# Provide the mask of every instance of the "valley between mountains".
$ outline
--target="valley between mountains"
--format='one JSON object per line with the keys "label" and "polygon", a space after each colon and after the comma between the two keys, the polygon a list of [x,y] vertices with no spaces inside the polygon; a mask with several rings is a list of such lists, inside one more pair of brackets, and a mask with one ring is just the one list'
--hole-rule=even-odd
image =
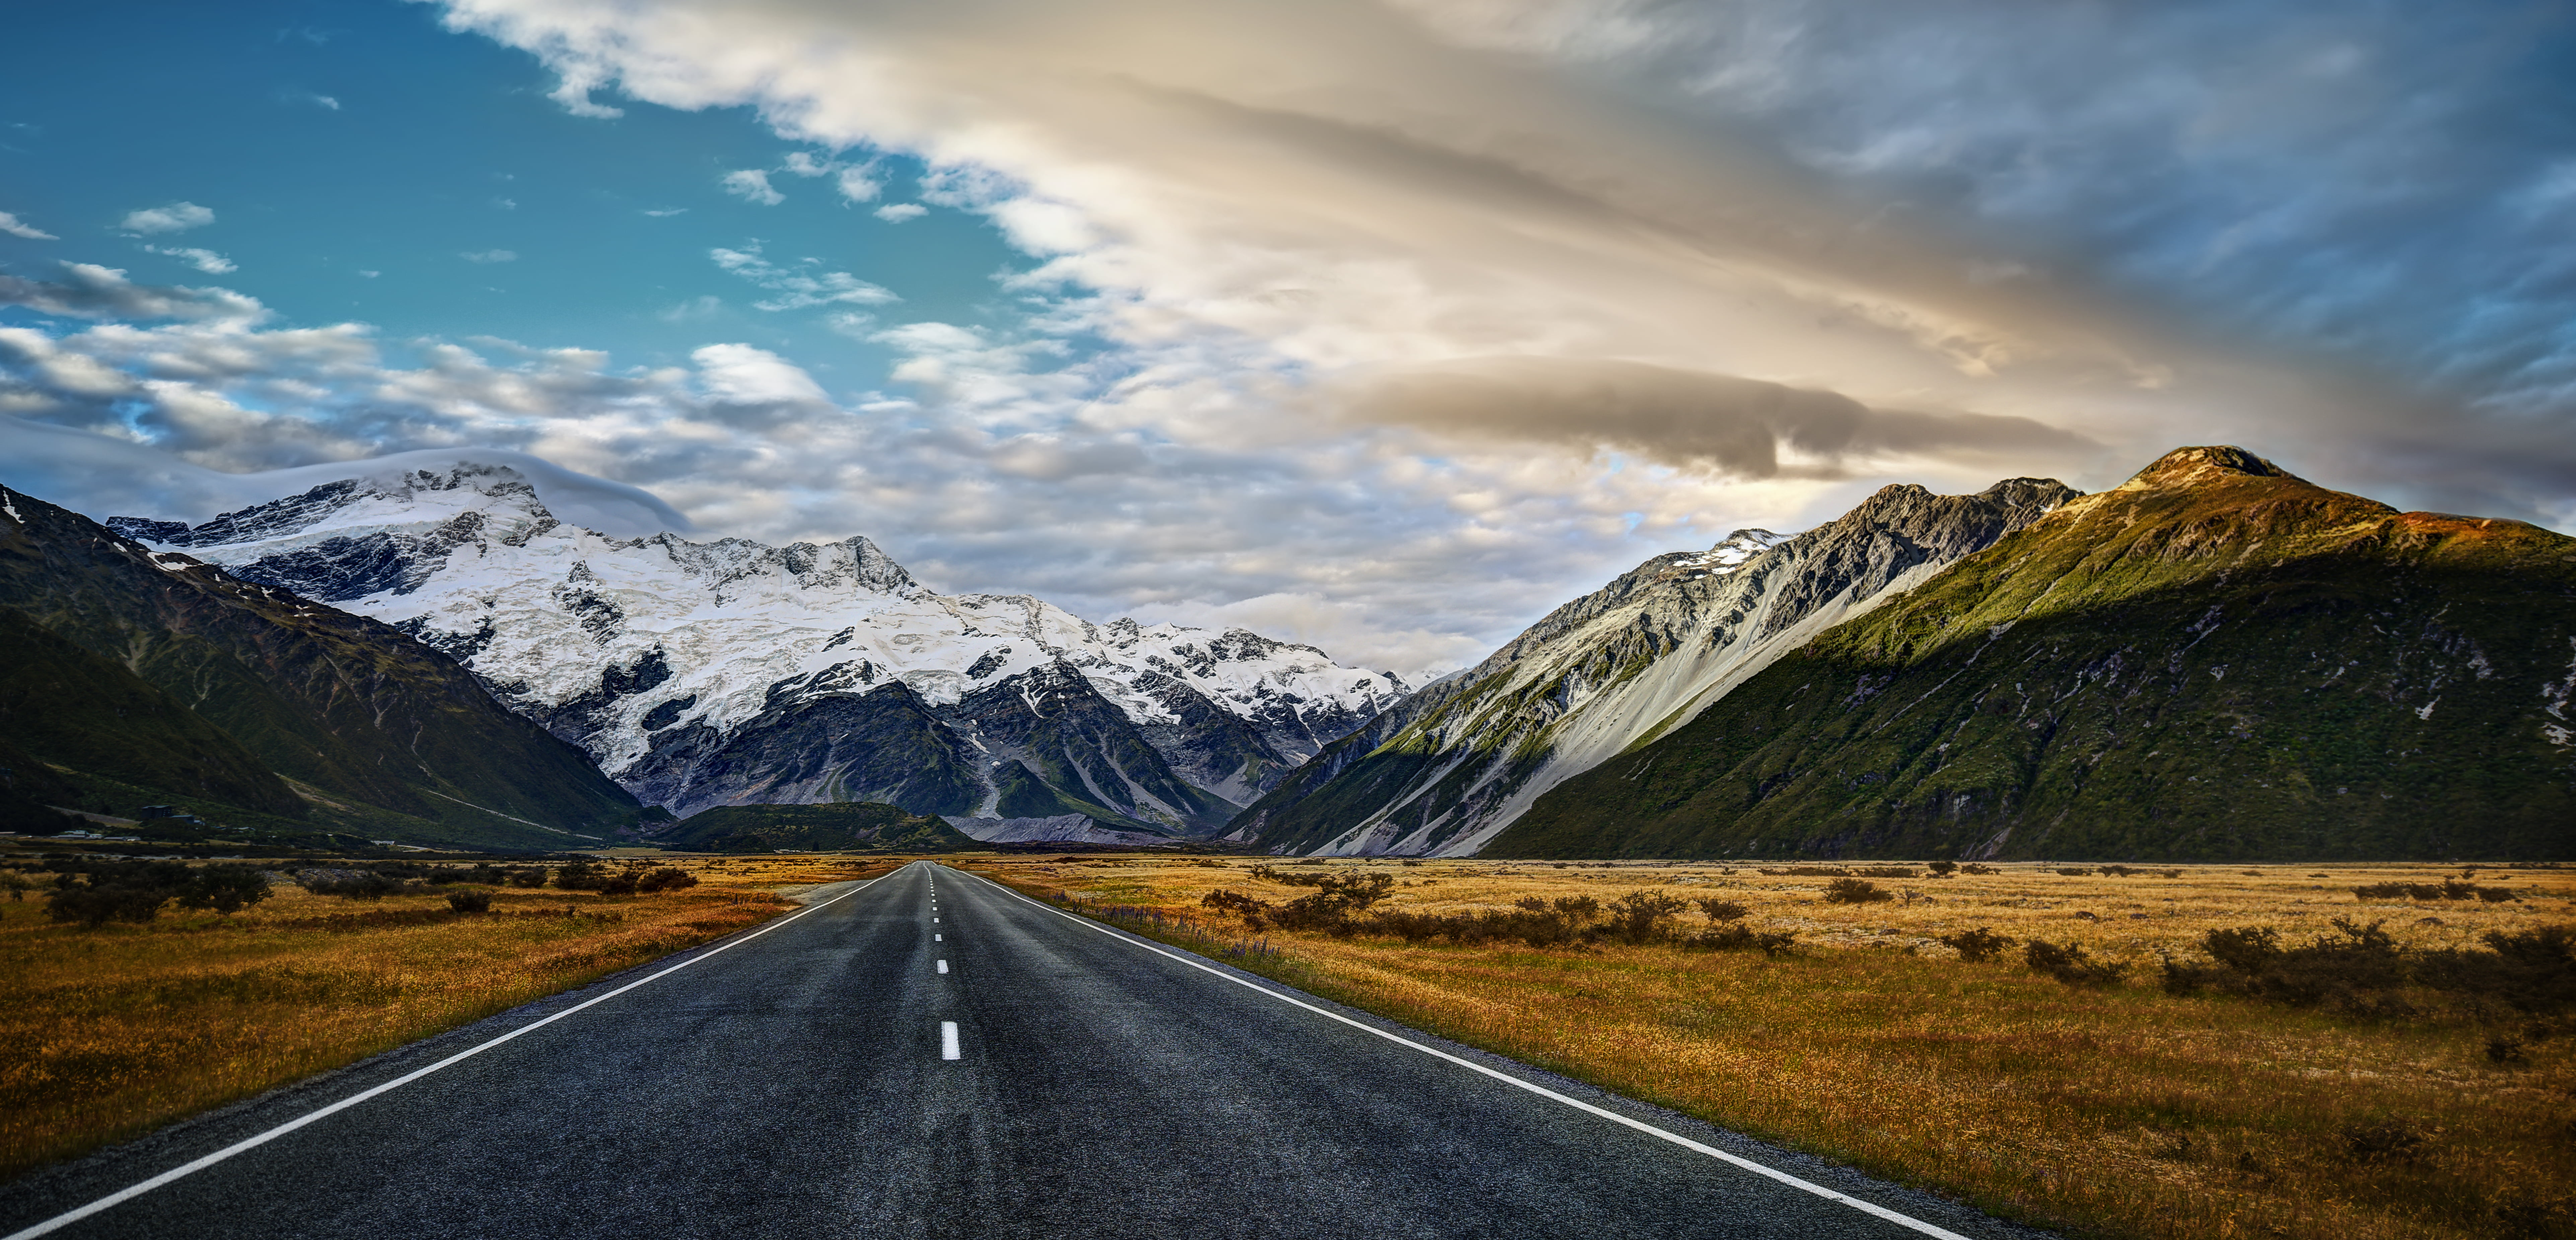
{"label": "valley between mountains", "polygon": [[[88,518],[11,493],[0,538],[0,622],[13,634],[0,725],[12,822],[42,822],[47,809],[156,799],[266,829],[519,848],[789,837],[800,847],[1200,841],[1272,854],[1575,857],[2546,857],[2566,853],[2576,809],[2576,540],[2518,522],[2407,512],[2315,486],[2239,448],[2180,448],[2101,495],[2022,477],[1964,496],[1891,485],[1840,518],[1794,536],[1741,529],[1704,552],[1664,554],[1551,612],[1476,666],[1424,684],[1250,632],[1086,620],[1030,595],[938,593],[862,536],[823,545],[614,537],[559,520],[525,477],[492,464],[355,476],[191,525],[142,517]],[[896,819],[800,817],[760,806],[894,806]]]}

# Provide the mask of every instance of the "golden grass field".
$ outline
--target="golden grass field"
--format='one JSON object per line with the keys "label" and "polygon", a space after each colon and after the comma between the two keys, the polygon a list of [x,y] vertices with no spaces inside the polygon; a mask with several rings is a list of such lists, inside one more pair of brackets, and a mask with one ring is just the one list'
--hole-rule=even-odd
{"label": "golden grass field", "polygon": [[496,888],[488,915],[453,914],[443,893],[351,901],[278,885],[269,900],[230,916],[171,909],[149,924],[86,929],[48,922],[41,890],[0,902],[0,1179],[142,1133],[163,1123],[367,1057],[755,924],[792,906],[773,890],[884,873],[891,865],[875,859],[657,859],[695,872],[701,885],[663,894],[621,897],[555,890]]}
{"label": "golden grass field", "polygon": [[[2101,1236],[2414,1238],[2576,1235],[2576,1025],[2437,1003],[2410,1019],[2367,1019],[2232,997],[2169,997],[2155,986],[2160,949],[2189,955],[2210,928],[2274,925],[2292,942],[2328,931],[2332,916],[2383,921],[2407,945],[2470,947],[2481,932],[2576,920],[2576,870],[2480,870],[2475,881],[2521,891],[2519,903],[2359,901],[2354,884],[2458,874],[2448,867],[2275,865],[2185,868],[2179,876],[2068,876],[2031,864],[1947,880],[1878,881],[1912,898],[1857,906],[1820,901],[1826,879],[1763,875],[1748,865],[1333,861],[1324,872],[1388,872],[1401,883],[1381,908],[1437,913],[1507,907],[1522,896],[1612,898],[1646,886],[1749,904],[1754,929],[1795,933],[1794,954],[1687,951],[1669,946],[1469,947],[1273,931],[1257,971],[1421,1028],[2034,1223]],[[1305,892],[1250,877],[1251,860],[976,857],[951,861],[1027,891],[1192,915],[1230,936],[1244,931],[1199,904],[1218,887],[1281,903]],[[1933,938],[1984,925],[2020,941],[2040,936],[2135,966],[2123,985],[2082,990],[2030,972],[2017,949],[1994,962],[1970,965]],[[2519,1040],[2502,1063],[2488,1053],[2496,1037]]]}

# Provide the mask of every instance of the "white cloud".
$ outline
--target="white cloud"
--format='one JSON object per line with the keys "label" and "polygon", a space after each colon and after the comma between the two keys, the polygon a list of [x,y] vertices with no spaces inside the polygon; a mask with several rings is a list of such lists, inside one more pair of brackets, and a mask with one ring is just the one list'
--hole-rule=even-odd
{"label": "white cloud", "polygon": [[839,168],[837,161],[817,157],[808,152],[796,151],[785,156],[780,170],[796,176],[811,178],[826,175]]}
{"label": "white cloud", "polygon": [[866,202],[875,200],[884,188],[883,183],[876,178],[872,167],[854,167],[842,169],[837,178],[837,187],[842,197],[851,202]]}
{"label": "white cloud", "polygon": [[895,203],[879,207],[873,213],[879,218],[890,222],[899,223],[920,217],[928,213],[926,208],[914,203]]}
{"label": "white cloud", "polygon": [[380,277],[382,273],[378,270],[368,269],[360,269],[355,273],[363,278],[370,279],[374,279]]}
{"label": "white cloud", "polygon": [[489,250],[461,252],[459,256],[472,263],[489,265],[516,262],[520,256],[515,252],[505,249],[491,249]]}
{"label": "white cloud", "polygon": [[22,221],[12,213],[0,211],[0,232],[25,239],[47,241],[59,239],[54,235],[44,232]]}
{"label": "white cloud", "polygon": [[787,268],[772,264],[761,256],[761,247],[756,241],[739,250],[717,248],[710,251],[710,257],[722,268],[780,296],[753,303],[756,309],[775,312],[835,304],[880,305],[901,300],[889,290],[845,272],[825,270],[816,259],[806,258]]}
{"label": "white cloud", "polygon": [[743,169],[728,173],[720,180],[725,192],[759,205],[774,206],[785,201],[784,195],[772,187],[765,170]]}
{"label": "white cloud", "polygon": [[157,234],[181,232],[214,223],[216,216],[211,209],[188,202],[177,202],[162,207],[136,210],[125,216],[118,227],[124,231],[139,234]]}
{"label": "white cloud", "polygon": [[646,209],[641,213],[654,218],[666,218],[686,213],[688,208],[666,208],[664,209]]}
{"label": "white cloud", "polygon": [[690,355],[699,366],[699,383],[716,400],[731,404],[754,405],[792,404],[830,406],[829,398],[807,373],[773,353],[743,344],[719,344],[700,348]]}
{"label": "white cloud", "polygon": [[342,106],[339,100],[334,97],[309,91],[287,91],[281,93],[279,97],[283,102],[313,106],[332,111],[340,111]]}
{"label": "white cloud", "polygon": [[518,206],[517,202],[513,199],[505,197],[495,197],[489,201],[494,208],[502,210],[515,210]]}
{"label": "white cloud", "polygon": [[237,265],[218,253],[204,248],[188,247],[164,247],[148,245],[142,247],[149,252],[180,259],[200,271],[210,274],[226,274],[237,270]]}

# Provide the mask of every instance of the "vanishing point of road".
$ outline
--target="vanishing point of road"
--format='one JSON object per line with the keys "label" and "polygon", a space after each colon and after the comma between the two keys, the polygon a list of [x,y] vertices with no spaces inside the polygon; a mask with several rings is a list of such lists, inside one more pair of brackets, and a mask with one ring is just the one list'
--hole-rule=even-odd
{"label": "vanishing point of road", "polygon": [[806,909],[726,939],[0,1187],[0,1240],[27,1238],[731,1237],[1611,1237],[1878,1238],[2035,1235],[1973,1211],[1432,1037],[1101,926],[956,870],[918,862],[883,878],[810,892]]}

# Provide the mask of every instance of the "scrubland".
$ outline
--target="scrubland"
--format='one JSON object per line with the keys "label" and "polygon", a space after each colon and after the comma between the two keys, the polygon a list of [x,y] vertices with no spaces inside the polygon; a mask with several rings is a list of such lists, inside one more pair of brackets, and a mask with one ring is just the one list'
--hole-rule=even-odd
{"label": "scrubland", "polygon": [[[656,859],[650,865],[686,869],[697,883],[643,895],[466,882],[348,897],[277,883],[266,900],[229,914],[169,907],[142,924],[111,922],[94,928],[48,919],[45,874],[13,868],[10,900],[0,900],[0,1177],[13,1175],[513,1007],[755,924],[791,907],[779,891],[886,872],[886,861],[800,858]],[[604,872],[612,877],[645,864],[612,861]],[[488,897],[486,912],[458,911],[480,897]],[[0,864],[28,867],[33,859],[12,855]]]}
{"label": "scrubland", "polygon": [[[1918,866],[1805,867],[1741,865],[1356,860],[1307,863],[1054,856],[957,861],[994,878],[1418,1027],[2031,1222],[2101,1236],[2495,1237],[2576,1235],[2576,1021],[2562,1003],[2563,965],[2505,973],[2487,936],[2564,961],[2549,927],[2576,921],[2576,870],[2280,865],[2133,869],[2018,864],[1937,879]],[[2010,940],[1979,962],[1947,943],[1987,944]],[[1318,898],[1354,892],[1336,915],[1315,916]],[[1888,898],[1832,902],[1857,881]]]}

